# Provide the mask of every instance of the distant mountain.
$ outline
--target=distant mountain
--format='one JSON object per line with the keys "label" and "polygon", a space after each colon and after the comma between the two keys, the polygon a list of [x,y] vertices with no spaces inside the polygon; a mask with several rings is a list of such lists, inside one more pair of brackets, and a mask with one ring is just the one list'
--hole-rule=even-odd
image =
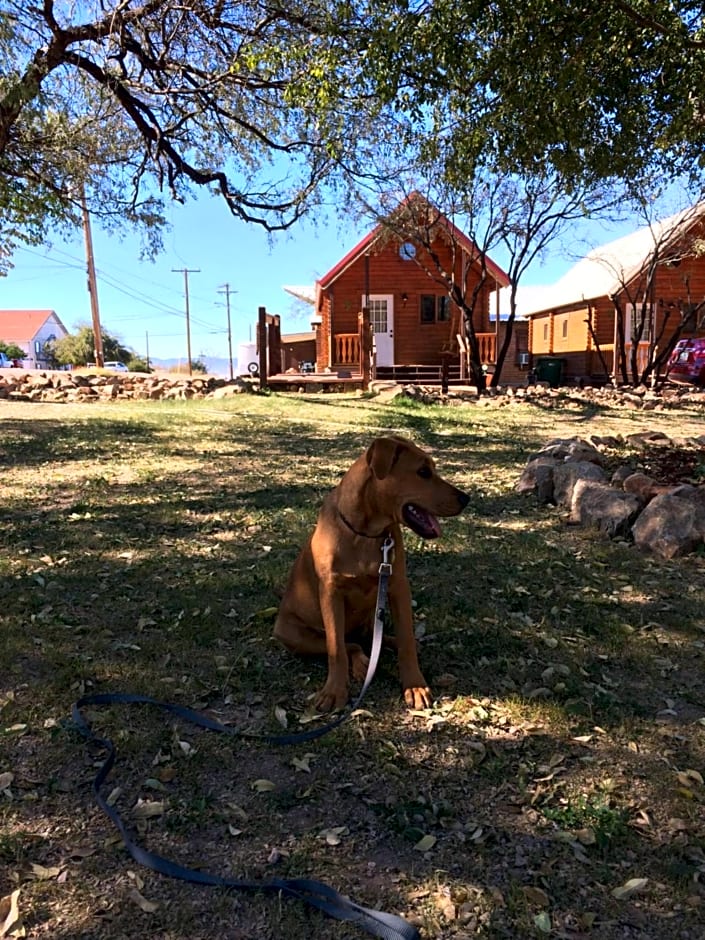
{"label": "distant mountain", "polygon": [[[227,358],[211,357],[194,357],[202,360],[206,367],[208,374],[220,377],[229,378],[230,374],[229,360]],[[167,371],[186,365],[186,358],[159,359],[150,357],[150,363],[153,369],[158,371],[162,370]],[[237,359],[233,358],[233,365],[234,375],[239,375]]]}

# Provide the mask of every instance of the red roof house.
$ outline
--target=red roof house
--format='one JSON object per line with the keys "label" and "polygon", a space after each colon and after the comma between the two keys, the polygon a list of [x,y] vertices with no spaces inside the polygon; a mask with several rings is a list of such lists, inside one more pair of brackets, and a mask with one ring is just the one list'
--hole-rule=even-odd
{"label": "red roof house", "polygon": [[50,363],[44,353],[44,346],[47,341],[64,338],[69,333],[54,310],[0,310],[0,340],[8,344],[14,344],[25,350],[25,366],[29,368],[46,368]]}

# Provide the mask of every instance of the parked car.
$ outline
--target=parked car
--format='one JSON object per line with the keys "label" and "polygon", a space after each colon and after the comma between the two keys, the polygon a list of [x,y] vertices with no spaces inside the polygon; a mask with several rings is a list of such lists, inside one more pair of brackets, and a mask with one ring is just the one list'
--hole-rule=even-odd
{"label": "parked car", "polygon": [[705,388],[705,338],[681,339],[676,345],[669,361],[668,376],[672,381],[691,384]]}
{"label": "parked car", "polygon": [[105,361],[104,364],[104,368],[109,369],[115,371],[125,372],[129,371],[127,367],[124,363],[117,361]]}
{"label": "parked car", "polygon": [[10,368],[14,367],[14,360],[8,358],[6,354],[0,351],[0,368]]}

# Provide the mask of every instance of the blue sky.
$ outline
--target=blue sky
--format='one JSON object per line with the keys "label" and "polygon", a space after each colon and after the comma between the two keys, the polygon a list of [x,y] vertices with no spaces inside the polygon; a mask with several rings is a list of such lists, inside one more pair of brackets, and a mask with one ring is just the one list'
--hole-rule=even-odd
{"label": "blue sky", "polygon": [[[237,356],[237,344],[253,339],[258,307],[281,314],[283,332],[309,329],[307,312],[283,290],[283,284],[308,285],[331,268],[368,231],[369,225],[346,225],[333,218],[324,224],[319,213],[288,231],[270,236],[259,227],[234,220],[223,203],[205,193],[190,204],[171,208],[171,229],[164,234],[164,249],[155,262],[139,260],[139,239],[111,237],[93,225],[93,239],[102,327],[143,356],[148,348],[151,358],[186,358],[184,276],[171,269],[201,269],[189,276],[192,355],[227,357],[227,322],[224,295],[218,293],[225,283],[230,284],[233,351]],[[7,277],[0,277],[0,309],[54,309],[71,333],[79,323],[90,323],[90,304],[86,284],[85,251],[81,231],[69,242],[55,240],[50,248],[19,249],[14,256],[15,267]],[[549,259],[534,266],[525,279],[525,284],[550,284],[564,273],[589,248],[638,227],[636,222],[611,230],[595,225],[586,227],[576,255],[574,238],[572,253],[556,245]]]}

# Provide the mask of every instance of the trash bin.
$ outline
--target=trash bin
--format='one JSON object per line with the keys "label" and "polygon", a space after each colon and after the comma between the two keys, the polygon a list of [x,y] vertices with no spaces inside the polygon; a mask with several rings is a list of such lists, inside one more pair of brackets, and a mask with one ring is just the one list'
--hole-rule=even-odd
{"label": "trash bin", "polygon": [[550,386],[554,388],[560,385],[562,381],[565,359],[557,357],[541,357],[536,360],[534,368],[537,380],[547,382]]}

